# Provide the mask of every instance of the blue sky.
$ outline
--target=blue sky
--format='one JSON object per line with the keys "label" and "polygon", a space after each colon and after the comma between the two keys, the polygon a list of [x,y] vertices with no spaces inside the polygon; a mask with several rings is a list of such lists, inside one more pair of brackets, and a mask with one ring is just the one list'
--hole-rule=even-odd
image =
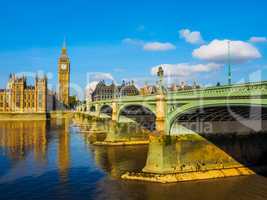
{"label": "blue sky", "polygon": [[[50,0],[42,1],[31,0],[25,1],[1,1],[0,12],[0,84],[3,88],[10,72],[31,72],[42,71],[51,75],[50,83],[54,88],[57,82],[57,60],[61,50],[63,38],[67,36],[68,51],[71,61],[71,81],[83,88],[88,82],[87,73],[98,72],[89,82],[102,77],[113,77],[118,83],[123,79],[135,79],[140,85],[146,80],[151,81],[153,67],[163,64],[168,74],[176,76],[171,78],[177,82],[184,80],[190,82],[195,80],[204,85],[214,84],[219,81],[223,83],[227,81],[226,70],[223,52],[226,39],[231,40],[232,45],[233,81],[267,79],[267,61],[266,57],[267,49],[267,15],[266,11],[267,2],[261,0],[247,1],[236,0],[232,1],[228,0],[220,1],[213,0],[187,1],[167,0],[163,1],[141,0],[130,1],[116,0],[88,1],[84,0],[54,1]],[[177,73],[181,70],[187,74]],[[214,54],[214,49],[219,52]]]}

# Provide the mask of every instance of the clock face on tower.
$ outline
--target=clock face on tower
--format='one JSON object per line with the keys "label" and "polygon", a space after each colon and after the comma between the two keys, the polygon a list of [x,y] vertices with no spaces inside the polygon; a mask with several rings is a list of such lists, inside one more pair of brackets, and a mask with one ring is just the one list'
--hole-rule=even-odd
{"label": "clock face on tower", "polygon": [[61,68],[62,70],[66,70],[67,68],[67,64],[61,64]]}

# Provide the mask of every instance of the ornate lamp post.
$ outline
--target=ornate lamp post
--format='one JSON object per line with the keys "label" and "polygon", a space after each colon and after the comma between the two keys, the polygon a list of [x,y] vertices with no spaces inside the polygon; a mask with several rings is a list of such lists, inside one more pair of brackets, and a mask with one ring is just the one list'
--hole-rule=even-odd
{"label": "ornate lamp post", "polygon": [[158,74],[158,78],[159,76],[162,81],[164,73],[162,66],[161,65],[158,69],[157,76]]}
{"label": "ornate lamp post", "polygon": [[162,66],[161,65],[158,69],[157,76],[159,77],[158,86],[159,91],[157,92],[160,94],[164,94],[164,88],[163,83],[164,71]]}

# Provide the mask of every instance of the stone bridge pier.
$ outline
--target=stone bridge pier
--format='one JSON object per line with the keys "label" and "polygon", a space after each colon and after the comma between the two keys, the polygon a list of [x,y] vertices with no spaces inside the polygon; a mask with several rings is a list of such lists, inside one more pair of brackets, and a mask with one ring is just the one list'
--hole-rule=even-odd
{"label": "stone bridge pier", "polygon": [[163,135],[168,134],[168,129],[169,131],[167,124],[167,119],[166,121],[167,116],[166,112],[167,108],[166,98],[165,95],[161,94],[160,94],[156,96],[156,131],[160,133],[160,135]]}
{"label": "stone bridge pier", "polygon": [[112,118],[111,116],[112,120],[112,121],[117,122],[118,116],[118,105],[116,101],[112,101]]}

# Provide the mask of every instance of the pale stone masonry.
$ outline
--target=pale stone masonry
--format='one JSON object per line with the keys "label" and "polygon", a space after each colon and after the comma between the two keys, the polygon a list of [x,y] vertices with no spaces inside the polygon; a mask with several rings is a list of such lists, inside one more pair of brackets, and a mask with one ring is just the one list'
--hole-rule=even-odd
{"label": "pale stone masonry", "polygon": [[26,77],[22,76],[23,77],[16,77],[13,73],[10,77],[8,81],[7,88],[0,90],[0,112],[47,112],[47,77],[40,78],[36,77],[34,85],[28,85]]}

